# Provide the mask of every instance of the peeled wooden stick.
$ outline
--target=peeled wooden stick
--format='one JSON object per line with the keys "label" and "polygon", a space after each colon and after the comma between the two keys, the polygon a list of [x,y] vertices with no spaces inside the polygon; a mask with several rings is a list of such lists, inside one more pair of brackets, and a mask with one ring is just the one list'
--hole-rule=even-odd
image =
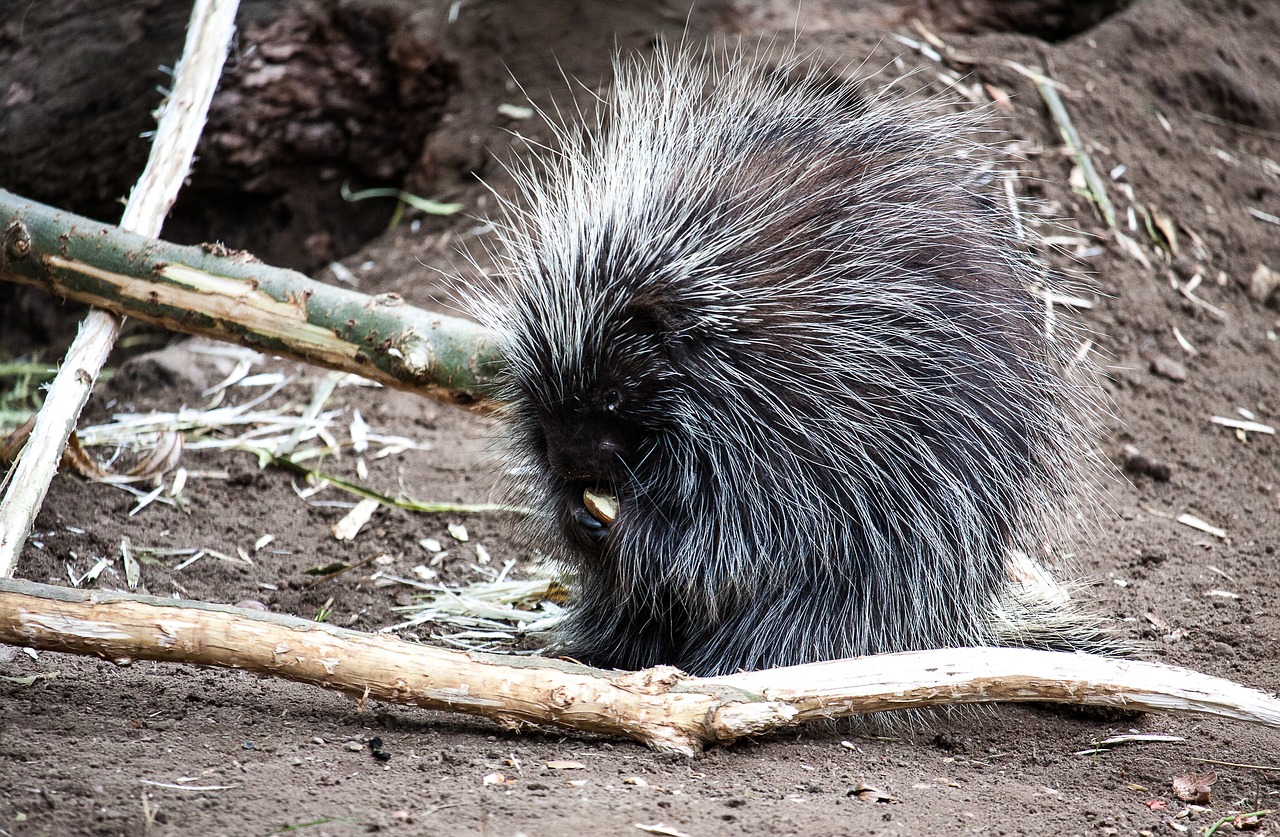
{"label": "peeled wooden stick", "polygon": [[[173,89],[165,102],[146,168],[132,191],[120,227],[149,236],[158,236],[164,219],[186,177],[231,40],[238,0],[195,0],[183,55],[175,68]],[[70,434],[119,333],[122,320],[115,314],[93,309],[85,318],[50,388],[26,444],[8,477],[8,490],[0,504],[0,578],[11,576],[32,524],[46,494]]]}
{"label": "peeled wooden stick", "polygon": [[530,723],[632,738],[660,750],[693,755],[704,747],[813,720],[899,709],[970,703],[1029,701],[1114,706],[1137,710],[1195,712],[1280,728],[1280,699],[1225,680],[1159,664],[1053,652],[1000,648],[952,649],[884,655],[709,678],[691,678],[666,666],[639,672],[611,672],[559,661],[443,649],[274,614],[124,593],[73,590],[18,580],[0,580],[0,642],[47,650],[99,656],[122,664],[143,659],[242,669],[341,691],[353,696],[487,717],[512,727]]}

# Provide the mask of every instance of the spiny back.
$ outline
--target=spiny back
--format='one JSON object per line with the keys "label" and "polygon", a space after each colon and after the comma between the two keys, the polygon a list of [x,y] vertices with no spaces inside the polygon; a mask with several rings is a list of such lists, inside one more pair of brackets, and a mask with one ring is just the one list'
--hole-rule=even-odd
{"label": "spiny back", "polygon": [[[949,114],[790,65],[777,70],[739,51],[686,58],[660,49],[652,59],[620,63],[612,94],[589,130],[560,126],[556,152],[518,171],[522,196],[501,228],[503,284],[475,308],[505,347],[512,456],[537,507],[534,537],[579,571],[578,599],[565,632],[570,651],[594,662],[632,667],[664,662],[707,673],[883,651],[992,642],[992,618],[1007,583],[1008,549],[1038,553],[1078,480],[1084,410],[1078,392],[1059,375],[1063,351],[1046,333],[1030,289],[1040,274],[1015,237],[1010,217],[982,193],[986,157],[972,114]],[[602,521],[583,516],[583,491],[617,496],[618,518]]]}

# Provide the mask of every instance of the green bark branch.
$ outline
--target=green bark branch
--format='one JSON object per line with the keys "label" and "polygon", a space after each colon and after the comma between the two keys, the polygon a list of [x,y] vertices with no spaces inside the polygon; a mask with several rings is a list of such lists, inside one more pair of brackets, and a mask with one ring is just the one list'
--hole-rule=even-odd
{"label": "green bark branch", "polygon": [[0,280],[19,283],[153,324],[170,331],[210,337],[332,369],[354,373],[380,383],[458,405],[482,409],[492,408],[490,384],[501,363],[490,334],[473,322],[408,306],[395,293],[371,296],[316,282],[297,272],[265,265],[248,254],[210,245],[191,247],[163,242],[39,204],[0,189]]}

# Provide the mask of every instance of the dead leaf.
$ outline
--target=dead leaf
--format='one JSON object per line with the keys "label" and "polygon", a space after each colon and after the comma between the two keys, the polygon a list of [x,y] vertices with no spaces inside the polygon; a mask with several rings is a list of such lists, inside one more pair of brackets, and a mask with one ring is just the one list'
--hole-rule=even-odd
{"label": "dead leaf", "polygon": [[586,768],[585,764],[577,761],[557,760],[545,761],[545,765],[548,769],[557,770],[577,770]]}
{"label": "dead leaf", "polygon": [[1232,823],[1233,827],[1239,831],[1255,830],[1259,828],[1261,818],[1270,812],[1260,811],[1259,812],[1243,813],[1237,815],[1233,818]]}
{"label": "dead leaf", "polygon": [[128,472],[128,476],[139,480],[162,476],[177,466],[184,450],[184,439],[181,433],[173,431],[167,431],[160,434],[150,452]]}
{"label": "dead leaf", "polygon": [[1204,774],[1189,773],[1172,777],[1171,784],[1174,793],[1180,800],[1191,803],[1206,804],[1210,801],[1211,786],[1216,780],[1216,773],[1211,772]]}
{"label": "dead leaf", "polygon": [[1177,256],[1179,252],[1178,239],[1176,227],[1172,221],[1152,206],[1150,210],[1153,225],[1158,234],[1157,243],[1166,248],[1172,255]]}
{"label": "dead leaf", "polygon": [[[183,453],[184,441],[182,434],[174,431],[167,431],[159,435],[153,448],[127,474],[119,474],[98,465],[81,443],[77,434],[73,430],[60,459],[60,469],[95,482],[131,482],[160,477],[176,467]],[[34,417],[13,431],[0,446],[0,462],[13,462],[28,440],[35,421]]]}
{"label": "dead leaf", "polygon": [[13,463],[25,444],[34,425],[35,420],[34,416],[12,431],[0,446],[0,462],[7,463]]}
{"label": "dead leaf", "polygon": [[58,672],[49,672],[23,676],[0,676],[0,682],[4,682],[20,686],[31,686],[41,680],[51,680],[58,677]]}
{"label": "dead leaf", "polygon": [[1163,799],[1151,799],[1144,803],[1151,811],[1164,811],[1167,807],[1167,802]]}
{"label": "dead leaf", "polygon": [[304,575],[317,576],[327,576],[339,573],[349,569],[351,565],[347,562],[343,561],[335,561],[327,564],[314,566],[303,570]]}
{"label": "dead leaf", "polygon": [[99,482],[105,481],[112,475],[97,465],[80,443],[77,435],[73,430],[61,457],[60,466],[63,470],[72,472],[86,479]]}

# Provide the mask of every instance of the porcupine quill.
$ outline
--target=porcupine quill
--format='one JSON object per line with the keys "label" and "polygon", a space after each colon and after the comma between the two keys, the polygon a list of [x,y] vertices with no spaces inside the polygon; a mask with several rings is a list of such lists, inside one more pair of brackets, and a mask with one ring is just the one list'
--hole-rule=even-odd
{"label": "porcupine quill", "polygon": [[1107,639],[1033,559],[1058,540],[1088,471],[1091,405],[1085,388],[1063,376],[1069,354],[1045,327],[1043,306],[1030,292],[1044,273],[1019,241],[1011,214],[984,191],[986,149],[972,137],[980,118],[902,99],[791,61],[778,68],[737,48],[687,56],[660,46],[653,58],[619,61],[613,91],[588,129],[558,125],[556,151],[514,168],[520,194],[498,226],[498,280],[470,300],[474,314],[497,335],[505,357],[503,416],[518,500],[534,507],[528,534],[538,547],[571,565],[578,580],[560,638],[563,652],[595,665],[634,669],[665,663],[702,675],[891,651],[970,645],[1097,648]]}

